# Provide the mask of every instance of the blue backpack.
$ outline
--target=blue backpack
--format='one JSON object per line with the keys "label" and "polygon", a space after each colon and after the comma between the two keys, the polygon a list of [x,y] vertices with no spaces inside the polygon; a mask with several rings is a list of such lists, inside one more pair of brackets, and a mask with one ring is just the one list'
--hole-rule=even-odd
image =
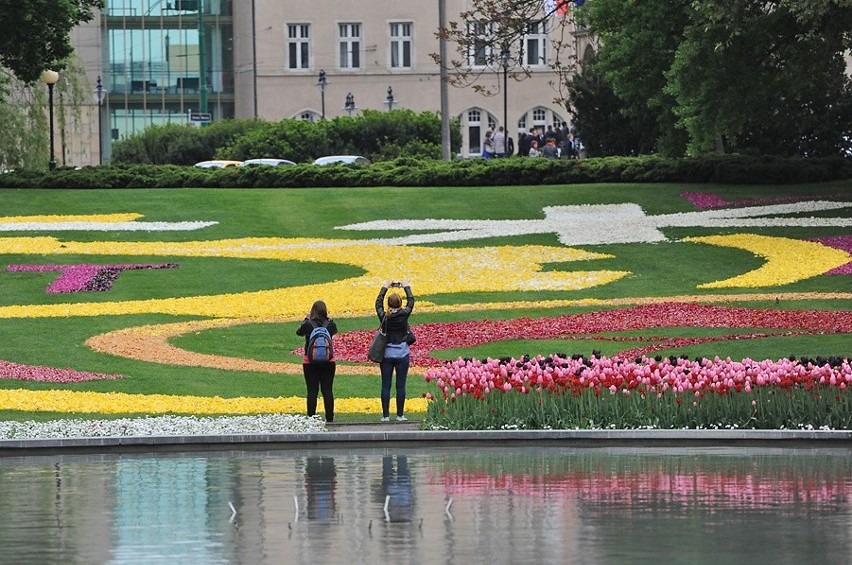
{"label": "blue backpack", "polygon": [[306,353],[309,363],[326,363],[333,359],[333,351],[332,338],[327,326],[330,323],[326,320],[322,325],[317,325],[315,321],[311,321],[313,328],[309,336]]}

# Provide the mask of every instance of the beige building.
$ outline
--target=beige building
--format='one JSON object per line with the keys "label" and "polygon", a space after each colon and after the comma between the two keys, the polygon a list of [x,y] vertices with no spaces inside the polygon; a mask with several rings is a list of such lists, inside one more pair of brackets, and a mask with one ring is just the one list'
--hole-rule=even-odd
{"label": "beige building", "polygon": [[[75,30],[72,37],[94,91],[100,76],[105,93],[99,114],[95,96],[85,116],[90,117],[63,142],[62,153],[70,165],[98,163],[102,156],[108,162],[111,142],[155,124],[257,117],[264,120],[333,118],[366,110],[400,109],[439,112],[441,107],[440,69],[432,55],[439,53],[439,2],[424,3],[401,0],[287,2],[278,0],[110,0],[95,20]],[[486,128],[505,125],[512,136],[533,126],[556,125],[571,118],[555,101],[554,74],[548,65],[554,54],[549,34],[555,23],[550,19],[530,26],[522,47],[511,46],[505,68],[497,55],[484,46],[475,52],[459,54],[452,43],[448,47],[448,58],[460,59],[478,75],[476,83],[489,93],[485,96],[472,86],[448,88],[447,102],[450,116],[459,118],[462,126],[464,156],[481,153],[481,138]],[[470,6],[466,0],[446,0],[446,22],[459,21],[459,14]],[[589,41],[584,33],[573,33],[576,52],[584,53]],[[479,24],[471,33],[488,34],[488,24]]]}

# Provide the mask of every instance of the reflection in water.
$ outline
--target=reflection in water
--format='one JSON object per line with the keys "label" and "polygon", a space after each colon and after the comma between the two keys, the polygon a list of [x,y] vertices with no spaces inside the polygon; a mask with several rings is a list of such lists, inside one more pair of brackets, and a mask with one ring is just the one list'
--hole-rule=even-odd
{"label": "reflection in water", "polygon": [[381,481],[379,490],[380,496],[378,502],[382,503],[386,522],[410,522],[412,518],[412,508],[413,502],[411,478],[408,466],[408,455],[384,455],[382,459],[382,466]]}
{"label": "reflection in water", "polygon": [[146,562],[150,560],[187,560],[199,563],[225,562],[218,552],[220,545],[213,540],[214,535],[208,522],[210,495],[207,479],[207,461],[202,458],[170,459],[162,460],[150,459],[120,459],[115,463],[113,520],[111,525],[112,557],[117,562]]}
{"label": "reflection in water", "polygon": [[307,494],[307,519],[329,523],[335,519],[335,502],[336,472],[334,456],[308,456],[305,468],[305,487]]}
{"label": "reflection in water", "polygon": [[848,563],[852,554],[852,458],[849,450],[687,450],[577,449],[533,446],[529,448],[346,450],[220,452],[185,455],[0,458],[0,504],[7,519],[0,522],[1,562],[124,563],[516,563],[521,562],[572,563]]}

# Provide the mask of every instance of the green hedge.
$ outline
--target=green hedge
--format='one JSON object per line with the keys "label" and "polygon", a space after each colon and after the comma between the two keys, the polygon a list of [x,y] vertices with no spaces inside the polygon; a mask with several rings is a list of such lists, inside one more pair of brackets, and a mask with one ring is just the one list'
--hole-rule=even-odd
{"label": "green hedge", "polygon": [[[257,120],[226,120],[215,122],[206,127],[173,124],[149,127],[114,144],[110,161],[114,165],[147,164],[164,165],[168,164],[189,165],[211,159],[245,160],[253,158],[284,158],[298,163],[311,162],[316,158],[327,155],[350,154],[366,156],[373,161],[389,160],[403,156],[418,156],[424,158],[441,159],[441,118],[433,112],[416,113],[406,108],[389,112],[365,110],[358,117],[339,117],[314,123],[302,120],[287,119],[276,122]],[[457,148],[461,145],[460,127],[454,119],[450,129],[453,134],[452,147]]]}
{"label": "green hedge", "polygon": [[190,166],[160,165],[116,165],[47,171],[19,171],[0,175],[0,188],[185,188],[198,187],[221,188],[286,188],[384,186],[482,186],[592,183],[609,182],[659,182],[757,184],[790,184],[819,182],[852,178],[852,159],[836,158],[812,159],[792,159],[772,157],[718,156],[703,158],[673,159],[648,156],[644,157],[612,157],[575,160],[549,160],[541,158],[473,159],[448,162],[410,157],[403,157],[366,166],[333,165],[321,167],[308,164],[280,167],[254,167],[219,169],[203,169]]}

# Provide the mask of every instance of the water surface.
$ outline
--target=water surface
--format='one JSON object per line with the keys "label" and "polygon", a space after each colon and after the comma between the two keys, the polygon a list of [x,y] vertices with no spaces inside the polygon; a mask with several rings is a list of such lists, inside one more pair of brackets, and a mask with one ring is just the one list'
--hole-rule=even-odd
{"label": "water surface", "polygon": [[290,563],[294,564],[365,563],[596,563],[783,564],[852,562],[852,463],[851,450],[565,448],[535,446],[518,448],[237,451],[186,454],[67,456],[0,459],[1,563]]}

